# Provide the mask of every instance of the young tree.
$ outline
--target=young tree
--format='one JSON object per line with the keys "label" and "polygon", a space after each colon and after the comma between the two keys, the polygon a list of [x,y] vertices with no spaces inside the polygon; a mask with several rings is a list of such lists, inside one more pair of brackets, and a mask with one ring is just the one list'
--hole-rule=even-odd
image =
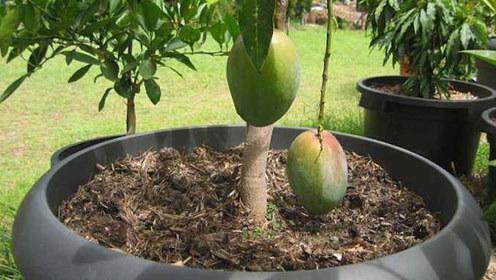
{"label": "young tree", "polygon": [[[26,73],[7,87],[0,96],[0,102],[5,100],[29,77],[54,57],[64,56],[68,65],[76,61],[84,64],[67,81],[71,83],[78,81],[94,67],[99,70],[95,79],[104,78],[111,84],[103,93],[98,109],[103,110],[107,97],[113,93],[125,99],[127,104],[126,133],[133,134],[136,130],[135,98],[143,89],[152,103],[157,104],[160,100],[162,91],[158,83],[157,68],[163,66],[180,75],[179,71],[171,66],[169,62],[173,59],[193,70],[197,70],[188,56],[195,54],[225,55],[224,49],[231,37],[228,30],[235,32],[237,27],[231,17],[220,15],[216,10],[215,1],[205,0],[160,1],[154,0],[91,0],[13,1],[0,2],[0,53],[9,62],[19,57],[28,57],[27,62]],[[219,43],[220,49],[215,52],[202,52],[198,50],[207,39],[208,34]]]}
{"label": "young tree", "polygon": [[241,5],[239,17],[241,36],[234,46],[229,58],[227,74],[230,88],[236,108],[241,117],[247,122],[247,133],[244,151],[240,193],[242,201],[250,210],[250,216],[255,223],[260,225],[264,224],[267,201],[267,191],[265,175],[268,153],[270,146],[273,128],[273,123],[285,114],[294,100],[299,84],[299,63],[294,46],[283,32],[274,29],[274,16],[276,27],[285,31],[286,27],[286,22],[285,18],[288,1],[280,0],[277,13],[275,0],[244,0]]}

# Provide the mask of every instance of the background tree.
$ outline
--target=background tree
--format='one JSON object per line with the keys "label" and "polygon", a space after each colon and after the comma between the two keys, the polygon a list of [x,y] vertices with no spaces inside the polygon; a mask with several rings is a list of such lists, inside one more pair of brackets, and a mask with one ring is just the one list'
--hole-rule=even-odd
{"label": "background tree", "polygon": [[[103,93],[98,108],[102,110],[109,95],[113,93],[127,100],[126,130],[129,135],[136,132],[135,98],[143,89],[152,103],[156,104],[160,101],[162,90],[158,84],[157,68],[163,66],[180,75],[179,71],[171,66],[169,62],[173,59],[193,70],[197,70],[188,56],[195,54],[223,55],[231,36],[229,30],[236,32],[236,22],[230,17],[219,13],[216,9],[216,1],[208,0],[183,0],[179,1],[135,0],[28,0],[26,1],[5,1],[0,4],[0,54],[10,62],[19,57],[27,61],[26,73],[8,86],[0,96],[0,103],[5,100],[29,77],[49,61],[58,56],[64,56],[68,66],[75,61],[85,64],[68,79],[69,83],[76,82],[83,77],[93,68],[100,70],[94,79],[105,78],[111,84]],[[209,33],[221,48],[215,52],[202,52],[198,49],[206,41]]]}
{"label": "background tree", "polygon": [[487,28],[478,11],[475,7],[480,4],[464,0],[431,0],[427,1],[405,0],[366,0],[366,6],[369,10],[368,25],[371,29],[372,33],[371,47],[381,48],[385,53],[384,64],[391,60],[393,64],[403,63],[404,74],[411,74],[404,86],[405,92],[412,96],[428,98],[443,94],[449,96],[448,84],[443,78],[465,78],[474,72],[473,60],[459,52],[463,50],[477,48],[485,45],[488,38]]}

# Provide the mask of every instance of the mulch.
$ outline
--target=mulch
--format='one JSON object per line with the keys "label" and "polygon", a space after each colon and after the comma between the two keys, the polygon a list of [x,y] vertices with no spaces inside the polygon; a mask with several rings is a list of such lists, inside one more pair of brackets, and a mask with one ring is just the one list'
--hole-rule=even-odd
{"label": "mulch", "polygon": [[[451,101],[463,101],[476,100],[479,98],[471,92],[464,92],[458,91],[453,88],[449,88],[449,98],[444,94],[435,94],[432,98],[436,100]],[[401,95],[408,96],[403,89],[403,85],[401,84],[394,85],[388,84],[375,84],[370,87],[390,94]]]}
{"label": "mulch", "polygon": [[242,146],[219,152],[202,145],[189,154],[168,148],[157,151],[149,151],[137,156],[130,156],[107,166],[97,166],[98,173],[60,206],[59,215],[62,222],[79,234],[87,239],[117,251],[164,263],[208,269],[254,271],[284,271],[325,268],[362,262],[401,251],[420,243],[436,234],[442,228],[438,216],[426,209],[423,200],[387,174],[384,169],[369,158],[347,152],[349,167],[349,186],[342,207],[335,209],[325,216],[315,217],[309,216],[297,202],[285,176],[286,151],[270,151],[266,176],[268,182],[269,204],[267,214],[267,223],[262,227],[255,227],[248,218],[246,210],[241,203],[237,189],[240,179]]}

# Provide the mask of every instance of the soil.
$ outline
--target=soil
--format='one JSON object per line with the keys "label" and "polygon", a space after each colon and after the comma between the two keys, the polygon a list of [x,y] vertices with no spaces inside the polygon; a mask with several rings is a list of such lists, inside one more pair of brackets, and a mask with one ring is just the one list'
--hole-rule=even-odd
{"label": "soil", "polygon": [[[464,92],[458,91],[450,87],[449,92],[449,99],[443,94],[437,94],[432,98],[437,100],[452,101],[463,101],[476,100],[479,98],[470,92]],[[371,87],[377,90],[392,94],[401,95],[408,96],[404,93],[402,84],[393,85],[387,84],[375,84],[371,86]]]}
{"label": "soil", "polygon": [[97,166],[98,172],[90,182],[81,186],[78,191],[60,206],[59,215],[63,223],[85,238],[117,251],[160,262],[192,267],[225,270],[258,271],[282,271],[325,268],[362,262],[401,251],[427,240],[438,232],[441,226],[438,216],[427,210],[422,199],[393,179],[377,164],[369,158],[347,152],[349,167],[349,187],[341,208],[335,209],[325,216],[311,217],[298,205],[285,176],[286,151],[270,151],[267,173],[269,198],[266,224],[262,227],[254,227],[247,217],[247,212],[240,201],[236,188],[239,184],[242,147],[236,147],[219,153],[206,146],[200,146],[189,155],[169,148],[158,151],[149,151],[138,156],[129,156],[108,166]]}

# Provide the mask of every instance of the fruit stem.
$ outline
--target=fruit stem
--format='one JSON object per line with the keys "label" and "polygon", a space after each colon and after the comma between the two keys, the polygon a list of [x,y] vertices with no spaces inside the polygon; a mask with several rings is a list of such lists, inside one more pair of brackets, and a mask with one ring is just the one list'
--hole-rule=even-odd
{"label": "fruit stem", "polygon": [[318,119],[318,128],[317,135],[319,138],[321,145],[322,150],[322,140],[321,133],[324,129],[325,98],[328,80],[328,71],[331,54],[332,29],[332,23],[333,13],[332,4],[332,0],[327,0],[327,8],[328,14],[326,46],[325,54],[324,59],[324,64],[322,77],[322,81],[320,103],[320,109]]}

